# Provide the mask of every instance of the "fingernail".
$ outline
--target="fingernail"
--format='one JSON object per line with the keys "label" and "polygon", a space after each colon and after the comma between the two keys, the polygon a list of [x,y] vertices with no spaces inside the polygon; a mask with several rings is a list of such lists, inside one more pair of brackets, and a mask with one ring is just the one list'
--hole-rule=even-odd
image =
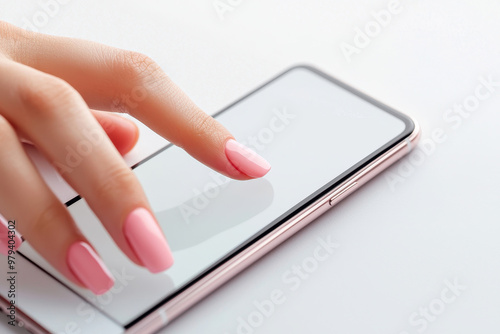
{"label": "fingernail", "polygon": [[126,219],[123,227],[125,236],[129,244],[143,264],[150,272],[155,273],[161,272],[171,267],[174,261],[173,256],[161,229],[155,219],[149,211],[143,208],[138,208],[131,212]]}
{"label": "fingernail", "polygon": [[100,295],[108,291],[114,284],[114,279],[100,258],[88,243],[80,241],[74,243],[69,247],[67,255],[67,262],[69,267],[75,276],[88,288],[96,295]]}
{"label": "fingernail", "polygon": [[257,178],[265,175],[271,168],[270,164],[262,157],[256,153],[245,146],[239,143],[233,139],[229,139],[226,144],[225,151],[226,156],[233,166],[241,172],[251,177]]}
{"label": "fingernail", "polygon": [[2,218],[0,218],[0,252],[4,255],[9,255],[9,250],[15,251],[22,245],[22,240],[19,233],[15,229],[15,225],[10,225],[14,228],[9,229],[8,223]]}

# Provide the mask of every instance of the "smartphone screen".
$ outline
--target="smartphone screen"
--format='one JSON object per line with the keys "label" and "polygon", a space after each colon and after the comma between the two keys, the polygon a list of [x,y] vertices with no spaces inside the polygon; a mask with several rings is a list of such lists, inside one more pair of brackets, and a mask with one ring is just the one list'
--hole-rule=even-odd
{"label": "smartphone screen", "polygon": [[233,133],[237,140],[247,145],[269,161],[273,168],[264,178],[247,181],[235,181],[221,175],[198,162],[178,147],[170,146],[133,168],[143,187],[172,250],[175,262],[170,269],[160,274],[150,274],[147,270],[137,266],[122,254],[83,199],[75,198],[66,205],[80,228],[94,246],[116,278],[115,287],[103,296],[96,297],[90,292],[74,285],[57,272],[27,244],[22,246],[22,253],[65,285],[101,310],[112,319],[125,327],[135,322],[158,305],[171,298],[238,251],[252,242],[336,185],[380,154],[405,138],[413,131],[414,125],[410,119],[348,88],[325,75],[306,67],[296,67],[281,75],[216,115],[217,119]]}

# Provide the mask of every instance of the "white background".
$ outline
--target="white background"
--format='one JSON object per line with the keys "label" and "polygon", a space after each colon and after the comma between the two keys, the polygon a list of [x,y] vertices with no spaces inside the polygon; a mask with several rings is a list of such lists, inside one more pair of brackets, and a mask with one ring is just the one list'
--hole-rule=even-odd
{"label": "white background", "polygon": [[[238,317],[257,319],[255,303],[269,298],[273,290],[282,290],[285,300],[259,322],[241,333],[464,333],[496,333],[500,331],[500,215],[498,202],[500,198],[499,124],[500,86],[457,126],[443,119],[449,108],[472,100],[481,77],[500,81],[500,5],[495,1],[401,0],[399,10],[372,40],[348,61],[340,49],[343,42],[354,45],[355,29],[362,29],[374,19],[371,13],[387,8],[391,1],[291,1],[277,0],[231,1],[233,10],[219,16],[211,1],[135,1],[59,0],[64,2],[38,30],[45,33],[84,38],[148,54],[208,113],[215,112],[288,67],[298,63],[309,63],[398,109],[415,117],[421,124],[428,153],[416,153],[400,162],[355,193],[338,206],[213,294],[165,329],[164,333],[237,333]],[[296,264],[307,263],[318,245],[317,238],[328,236],[340,244],[336,251],[300,282],[297,290],[281,278]],[[0,18],[20,26],[43,10],[38,1],[8,1],[0,0]],[[141,141],[135,151],[126,158],[130,163],[138,161],[164,143],[143,128]],[[442,290],[455,281],[463,288],[455,295],[447,293],[443,303]],[[441,128],[445,139],[432,145],[429,138]],[[430,308],[427,320],[419,314]]]}

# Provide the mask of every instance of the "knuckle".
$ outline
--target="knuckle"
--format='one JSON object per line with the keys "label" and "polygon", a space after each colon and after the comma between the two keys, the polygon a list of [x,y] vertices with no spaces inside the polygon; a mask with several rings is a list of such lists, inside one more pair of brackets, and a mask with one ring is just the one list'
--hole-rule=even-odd
{"label": "knuckle", "polygon": [[0,20],[0,34],[4,33],[2,32],[10,28],[12,25],[8,23],[5,21]]}
{"label": "knuckle", "polygon": [[67,215],[64,208],[60,202],[53,201],[40,212],[32,221],[28,229],[24,234],[28,240],[33,237],[40,238],[46,238],[46,237],[54,234],[60,224],[64,223],[64,220],[68,219]]}
{"label": "knuckle", "polygon": [[[75,93],[74,89],[67,83],[64,80],[50,76],[42,75],[37,78],[32,78],[28,81],[20,85],[17,92],[23,111],[34,113],[43,117],[54,117],[56,113],[58,114],[63,110],[70,111],[69,105],[74,101]],[[61,108],[67,104],[68,108]]]}
{"label": "knuckle", "polygon": [[136,180],[135,176],[132,172],[128,167],[119,167],[110,169],[105,177],[98,181],[99,182],[95,188],[95,194],[96,198],[107,203],[114,201],[125,194],[131,194],[136,193],[138,181]]}
{"label": "knuckle", "polygon": [[0,36],[5,37],[12,37],[13,35],[18,36],[22,35],[27,36],[31,36],[33,33],[31,31],[24,29],[20,28],[15,25],[2,20],[0,20]]}
{"label": "knuckle", "polygon": [[5,21],[0,20],[0,36],[4,38],[1,39],[7,38],[10,39],[14,37],[25,36],[33,34],[29,31],[18,27],[12,24]]}
{"label": "knuckle", "polygon": [[145,84],[153,82],[159,78],[159,74],[162,73],[160,66],[152,59],[148,56],[141,53],[130,51],[121,51],[118,55],[118,65],[121,73],[124,78],[140,84]]}
{"label": "knuckle", "polygon": [[17,61],[21,60],[26,56],[23,52],[19,52],[21,45],[30,44],[36,43],[36,33],[25,29],[20,28],[14,25],[4,21],[0,21],[0,49],[4,52],[6,56],[13,59]]}
{"label": "knuckle", "polygon": [[203,138],[214,135],[219,132],[217,132],[218,127],[218,123],[209,115],[204,113],[197,113],[191,120],[191,125],[193,129],[193,132],[195,136]]}
{"label": "knuckle", "polygon": [[13,31],[15,29],[13,25],[8,23],[4,21],[0,21],[0,36],[2,37],[0,40],[3,41],[11,36]]}

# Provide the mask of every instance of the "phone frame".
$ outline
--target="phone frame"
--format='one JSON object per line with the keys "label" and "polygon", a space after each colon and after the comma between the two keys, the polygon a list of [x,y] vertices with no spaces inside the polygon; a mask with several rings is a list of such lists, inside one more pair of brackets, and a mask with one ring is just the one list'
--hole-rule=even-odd
{"label": "phone frame", "polygon": [[[290,68],[276,76],[236,101],[227,106],[212,116],[216,117],[291,71],[300,68],[309,70],[362,99],[399,118],[405,123],[405,129],[400,135],[389,142],[320,189],[308,198],[306,203],[292,209],[293,212],[277,219],[277,223],[266,229],[260,231],[225,257],[174,293],[130,323],[125,326],[126,333],[152,333],[165,326],[215,290],[293,235],[389,166],[410,152],[420,137],[420,128],[417,122],[408,116],[370,97],[362,92],[319,70],[309,65],[298,65]],[[135,165],[131,168],[139,166],[171,146],[169,145]]]}
{"label": "phone frame", "polygon": [[[306,203],[301,203],[276,220],[271,226],[260,231],[215,264],[202,272],[196,277],[175,292],[131,322],[124,326],[124,333],[152,333],[165,326],[184,312],[293,235],[389,166],[410,152],[420,137],[420,127],[413,119],[353,88],[333,77],[309,65],[297,65],[286,70],[244,96],[212,116],[216,117],[294,69],[301,68],[309,70],[362,99],[397,117],[405,122],[405,130],[398,136],[331,181],[306,199]],[[48,333],[41,323],[34,320],[22,312],[22,305],[18,305],[17,319],[25,323],[24,327],[35,333]],[[169,144],[131,167],[133,169],[143,164],[173,145]],[[0,296],[0,310],[5,311],[8,303],[4,296]],[[78,195],[64,204],[68,207],[82,198]],[[30,262],[43,271],[37,264],[26,258]]]}

